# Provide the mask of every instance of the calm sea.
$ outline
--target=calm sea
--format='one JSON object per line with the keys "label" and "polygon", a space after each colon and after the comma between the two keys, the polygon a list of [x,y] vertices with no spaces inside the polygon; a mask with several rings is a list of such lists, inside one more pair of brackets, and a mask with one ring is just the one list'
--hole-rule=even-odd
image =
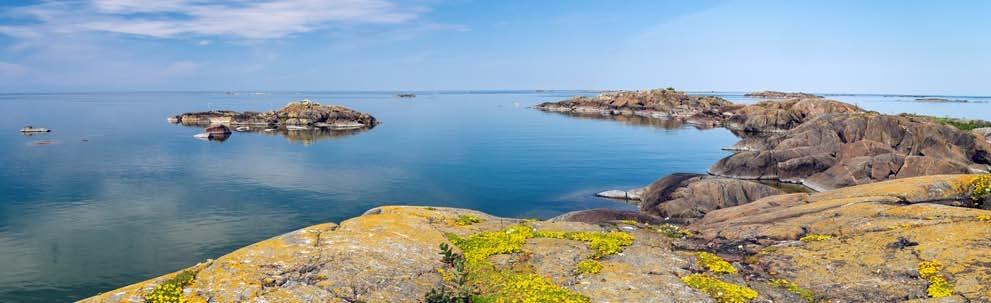
{"label": "calm sea", "polygon": [[[730,132],[630,119],[622,121],[581,118],[532,110],[529,106],[587,92],[422,92],[414,99],[396,99],[392,93],[242,93],[230,96],[222,92],[166,93],[0,94],[0,277],[0,302],[57,302],[78,299],[172,271],[224,254],[237,248],[305,226],[350,218],[378,205],[403,204],[467,207],[501,216],[547,218],[567,211],[599,207],[632,208],[624,203],[591,197],[596,191],[641,186],[672,172],[704,172],[711,163],[728,154],[719,149],[737,141]],[[200,129],[168,124],[165,117],[183,112],[222,109],[265,111],[302,98],[347,106],[374,115],[383,123],[371,130],[354,133],[289,134],[237,133],[224,142],[199,141],[192,137]],[[884,112],[909,112],[991,119],[991,107],[985,103],[915,103],[911,97],[834,96],[839,99]],[[50,128],[52,133],[24,137],[17,130],[26,125]],[[736,102],[753,102],[741,94],[719,93]]]}

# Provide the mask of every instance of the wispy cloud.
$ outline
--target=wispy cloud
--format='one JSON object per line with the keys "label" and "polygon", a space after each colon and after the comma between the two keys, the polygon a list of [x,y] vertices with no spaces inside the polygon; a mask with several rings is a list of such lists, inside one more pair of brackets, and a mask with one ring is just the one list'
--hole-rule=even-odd
{"label": "wispy cloud", "polygon": [[59,2],[49,1],[34,5],[14,8],[6,12],[7,16],[34,21],[24,25],[0,27],[0,33],[19,38],[30,38],[46,33],[69,34],[84,32],[104,32],[158,38],[197,37],[216,36],[243,39],[274,39],[334,26],[343,26],[355,24],[400,24],[414,20],[427,10],[423,7],[401,4],[387,0],[302,0],[258,1],[236,0],[228,1],[194,0],[161,1],[157,0],[92,0],[88,1]]}

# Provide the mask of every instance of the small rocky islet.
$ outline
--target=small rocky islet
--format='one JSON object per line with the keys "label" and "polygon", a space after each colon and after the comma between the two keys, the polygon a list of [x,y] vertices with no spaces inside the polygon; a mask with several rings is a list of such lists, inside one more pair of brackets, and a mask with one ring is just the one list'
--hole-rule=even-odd
{"label": "small rocky islet", "polygon": [[[339,224],[315,225],[248,246],[214,260],[208,260],[186,269],[88,298],[84,302],[820,302],[990,302],[991,291],[991,187],[988,132],[984,129],[965,130],[929,117],[879,114],[826,98],[788,97],[741,106],[715,97],[694,96],[668,89],[634,92],[616,92],[537,105],[540,110],[669,119],[729,128],[742,137],[731,155],[715,163],[708,174],[672,174],[641,189],[611,193],[639,204],[639,211],[597,209],[572,212],[547,220],[500,218],[472,210],[418,206],[382,206]],[[811,189],[798,192],[759,180],[773,180],[805,184]]]}
{"label": "small rocky islet", "polygon": [[[373,128],[379,123],[373,116],[338,105],[325,105],[305,99],[300,101],[291,102],[279,110],[264,112],[239,112],[226,110],[184,113],[167,118],[169,123],[200,127],[211,127],[222,126],[236,129],[239,132],[248,132],[278,134],[284,135],[292,140],[307,142],[318,139],[349,135],[355,132]],[[216,134],[217,138],[227,139],[230,133],[226,135]],[[204,131],[205,135],[215,135],[216,132]]]}

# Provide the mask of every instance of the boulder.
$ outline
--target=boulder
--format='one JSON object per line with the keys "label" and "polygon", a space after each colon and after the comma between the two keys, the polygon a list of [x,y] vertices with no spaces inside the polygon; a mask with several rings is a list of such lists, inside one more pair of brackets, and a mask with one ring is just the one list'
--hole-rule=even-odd
{"label": "boulder", "polygon": [[941,302],[986,302],[991,296],[991,266],[982,260],[991,260],[991,211],[956,206],[969,204],[975,175],[939,175],[908,178],[855,186],[814,194],[791,194],[768,197],[744,205],[712,211],[688,227],[698,233],[694,240],[701,247],[718,250],[729,259],[742,260],[752,271],[747,273],[756,279],[783,279],[810,291],[822,302],[892,302],[928,298],[928,289],[933,282],[921,275],[920,268],[927,265],[938,268],[935,275],[949,282],[951,290]]}
{"label": "boulder", "polygon": [[646,187],[637,188],[628,190],[610,190],[602,192],[597,193],[596,196],[606,198],[622,200],[626,200],[641,201],[642,196],[646,189]]}
{"label": "boulder", "polygon": [[721,176],[745,179],[768,179],[799,183],[819,191],[891,179],[925,175],[985,172],[989,170],[991,145],[970,133],[920,117],[883,115],[865,112],[822,114],[790,130],[758,139],[744,139],[745,143],[737,143],[748,148],[720,160],[710,168],[710,173]]}
{"label": "boulder", "polygon": [[222,135],[226,134],[228,135],[232,133],[232,131],[227,126],[223,125],[214,125],[216,126],[211,126],[206,128],[203,133],[205,133],[213,135]]}
{"label": "boulder", "polygon": [[640,205],[640,211],[648,214],[668,218],[689,219],[700,218],[710,211],[748,203],[764,197],[782,194],[782,191],[764,184],[750,181],[696,174],[684,173],[677,173],[659,179],[647,187]]}

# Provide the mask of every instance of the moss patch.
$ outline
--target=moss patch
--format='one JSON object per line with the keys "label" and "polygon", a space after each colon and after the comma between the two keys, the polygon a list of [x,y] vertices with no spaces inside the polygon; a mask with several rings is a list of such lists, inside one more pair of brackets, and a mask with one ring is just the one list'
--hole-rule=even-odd
{"label": "moss patch", "polygon": [[682,228],[671,224],[663,224],[659,226],[657,231],[666,236],[670,238],[680,239],[681,238],[687,238],[692,236],[694,234],[690,231]]}
{"label": "moss patch", "polygon": [[699,252],[696,254],[697,264],[700,266],[711,272],[719,274],[734,274],[738,272],[731,264],[720,257],[714,254],[707,252]]}
{"label": "moss patch", "polygon": [[799,286],[795,283],[784,279],[773,279],[769,281],[769,285],[776,287],[786,289],[787,291],[797,295],[808,302],[815,302],[815,294],[811,290],[803,288]]}
{"label": "moss patch", "polygon": [[[595,252],[594,259],[620,252],[624,246],[632,245],[633,237],[626,232],[579,232],[535,231],[532,227],[525,225],[515,225],[504,230],[478,233],[463,238],[453,234],[447,234],[449,240],[463,252],[468,283],[478,295],[472,297],[472,302],[589,302],[588,298],[578,293],[556,285],[550,279],[537,274],[530,268],[499,268],[487,260],[489,256],[501,254],[519,253],[528,238],[551,238],[572,240],[585,242]],[[601,264],[592,260],[587,260],[578,264],[577,272],[581,273],[585,271],[591,273],[601,270]]]}
{"label": "moss patch", "polygon": [[702,292],[707,294],[718,302],[723,303],[747,303],[757,298],[758,294],[756,291],[745,286],[729,283],[704,274],[692,274],[681,278],[685,284]]}
{"label": "moss patch", "polygon": [[189,271],[183,271],[172,278],[165,281],[157,286],[150,292],[144,298],[147,303],[177,303],[186,302],[186,300],[183,296],[183,288],[191,284],[195,276],[195,272]]}

